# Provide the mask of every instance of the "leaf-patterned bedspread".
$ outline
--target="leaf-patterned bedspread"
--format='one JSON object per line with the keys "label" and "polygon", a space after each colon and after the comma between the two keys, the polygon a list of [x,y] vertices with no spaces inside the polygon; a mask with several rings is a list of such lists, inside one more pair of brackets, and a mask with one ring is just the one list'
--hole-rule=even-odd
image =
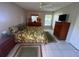
{"label": "leaf-patterned bedspread", "polygon": [[27,28],[21,31],[19,31],[15,34],[16,40],[14,41],[19,42],[38,42],[43,43],[47,42],[47,38],[45,33],[44,32],[43,28],[41,27],[27,27]]}

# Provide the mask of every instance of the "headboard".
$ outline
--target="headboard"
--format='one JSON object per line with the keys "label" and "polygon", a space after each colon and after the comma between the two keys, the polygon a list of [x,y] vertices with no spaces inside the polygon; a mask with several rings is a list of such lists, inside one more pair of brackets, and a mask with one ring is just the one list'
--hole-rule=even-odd
{"label": "headboard", "polygon": [[41,18],[38,17],[40,16],[38,16],[36,21],[32,21],[32,20],[31,16],[28,20],[28,21],[27,25],[30,26],[41,26]]}

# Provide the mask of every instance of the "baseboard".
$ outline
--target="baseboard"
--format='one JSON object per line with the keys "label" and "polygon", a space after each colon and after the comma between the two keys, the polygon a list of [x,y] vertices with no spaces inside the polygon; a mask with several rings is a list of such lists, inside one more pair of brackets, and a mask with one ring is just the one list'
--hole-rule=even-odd
{"label": "baseboard", "polygon": [[79,51],[79,49],[77,49],[72,43],[68,43],[76,50]]}

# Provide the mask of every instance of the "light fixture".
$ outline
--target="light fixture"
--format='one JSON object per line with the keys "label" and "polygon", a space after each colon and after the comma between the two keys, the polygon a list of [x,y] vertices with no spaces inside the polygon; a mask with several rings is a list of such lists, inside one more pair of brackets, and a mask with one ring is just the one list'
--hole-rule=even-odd
{"label": "light fixture", "polygon": [[42,2],[40,2],[40,8],[42,8]]}

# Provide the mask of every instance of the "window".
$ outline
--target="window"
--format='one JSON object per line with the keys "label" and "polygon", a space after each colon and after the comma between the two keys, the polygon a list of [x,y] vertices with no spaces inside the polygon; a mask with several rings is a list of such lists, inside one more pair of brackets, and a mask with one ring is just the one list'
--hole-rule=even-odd
{"label": "window", "polygon": [[45,15],[45,26],[50,26],[51,25],[52,15]]}
{"label": "window", "polygon": [[37,20],[38,16],[31,16],[32,22],[36,21],[37,23]]}

